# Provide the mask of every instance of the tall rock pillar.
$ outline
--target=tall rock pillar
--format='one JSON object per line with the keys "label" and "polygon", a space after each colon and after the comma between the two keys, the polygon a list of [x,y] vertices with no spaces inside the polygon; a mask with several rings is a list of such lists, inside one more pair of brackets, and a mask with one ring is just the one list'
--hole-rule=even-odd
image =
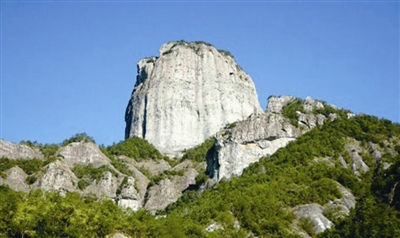
{"label": "tall rock pillar", "polygon": [[236,63],[232,55],[228,51],[218,50],[208,43],[200,42],[187,42],[179,41],[164,44],[160,49],[160,57],[153,57],[140,60],[138,64],[138,73],[135,86],[126,110],[125,119],[126,123],[125,138],[139,137],[147,140],[163,153],[172,156],[178,155],[182,150],[198,145],[228,124],[239,120],[243,120],[253,113],[262,112],[257,96],[253,81]]}

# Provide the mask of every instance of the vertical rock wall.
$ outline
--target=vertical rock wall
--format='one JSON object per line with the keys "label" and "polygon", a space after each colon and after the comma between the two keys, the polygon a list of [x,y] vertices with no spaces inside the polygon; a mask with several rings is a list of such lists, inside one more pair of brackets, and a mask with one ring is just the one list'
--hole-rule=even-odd
{"label": "vertical rock wall", "polygon": [[147,58],[139,61],[137,81],[130,100],[127,107],[125,119],[126,123],[125,138],[139,137],[147,140],[163,153],[172,156],[178,155],[180,151],[198,145],[221,129],[225,125],[239,120],[243,120],[253,113],[261,111],[253,81],[237,64],[229,52],[218,50],[206,43],[200,42],[171,42],[163,45],[160,50],[160,57]]}

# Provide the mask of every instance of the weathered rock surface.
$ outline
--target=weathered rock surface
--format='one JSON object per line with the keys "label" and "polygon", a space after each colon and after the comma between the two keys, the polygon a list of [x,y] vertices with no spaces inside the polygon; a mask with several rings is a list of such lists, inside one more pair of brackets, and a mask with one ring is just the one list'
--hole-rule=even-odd
{"label": "weathered rock surface", "polygon": [[142,201],[138,192],[135,187],[135,179],[132,177],[127,177],[126,179],[126,183],[121,184],[119,190],[120,188],[120,193],[118,196],[118,205],[121,207],[126,208],[130,208],[134,211],[140,210],[138,209],[142,207]]}
{"label": "weathered rock surface", "polygon": [[350,155],[352,160],[351,163],[351,168],[354,173],[354,174],[359,175],[369,171],[370,168],[369,167],[364,161],[360,154],[363,150],[358,141],[354,140],[350,140],[346,145],[346,149]]}
{"label": "weathered rock surface", "polygon": [[333,211],[336,211],[338,216],[347,215],[350,213],[350,209],[354,208],[356,204],[356,199],[354,195],[346,188],[340,184],[338,183],[337,182],[337,187],[341,193],[342,197],[329,202],[327,202],[329,203],[324,205],[325,209],[329,209]]}
{"label": "weathered rock surface", "polygon": [[217,133],[215,137],[214,148],[215,151],[207,158],[207,172],[210,177],[218,181],[224,178],[228,179],[233,175],[241,175],[244,169],[252,163],[257,162],[261,157],[273,154],[279,149],[287,145],[287,144],[316,126],[321,126],[326,120],[325,116],[320,114],[314,115],[313,111],[324,107],[322,103],[312,99],[309,97],[303,102],[303,106],[305,113],[298,112],[298,126],[293,125],[282,113],[282,109],[297,98],[289,96],[275,97],[273,96],[269,98],[267,112],[252,114],[245,120],[234,123]]}
{"label": "weathered rock surface", "polygon": [[[131,236],[128,236],[125,234],[118,232],[116,233],[115,233],[111,236],[109,237],[112,238],[128,238]],[[106,238],[108,237],[107,235]]]}
{"label": "weathered rock surface", "polygon": [[25,160],[36,158],[41,159],[44,157],[43,156],[38,149],[34,149],[26,145],[22,144],[17,144],[7,141],[0,139],[0,158],[5,157],[11,159],[27,159]]}
{"label": "weathered rock surface", "polygon": [[244,119],[252,113],[261,111],[252,79],[237,65],[233,57],[225,51],[219,51],[210,45],[203,43],[170,42],[160,47],[160,57],[143,59],[138,64],[138,75],[132,95],[127,107],[125,119],[126,123],[125,137],[128,138],[136,136],[145,139],[151,143],[162,153],[173,156],[178,155],[180,151],[200,144],[227,124]]}
{"label": "weathered rock surface", "polygon": [[[293,209],[293,211],[297,218],[297,221],[302,218],[306,218],[310,220],[313,224],[314,230],[317,234],[323,232],[327,229],[331,228],[334,224],[323,214],[327,213],[331,213],[335,217],[342,217],[350,214],[350,209],[354,208],[356,204],[356,200],[354,195],[347,189],[343,186],[337,182],[337,187],[341,193],[342,197],[329,202],[323,205],[317,204],[307,204],[299,206]],[[301,231],[295,225],[295,230],[304,237],[310,237],[309,235]]]}
{"label": "weathered rock surface", "polygon": [[136,162],[134,165],[138,168],[142,168],[146,170],[150,173],[150,176],[154,176],[172,168],[165,160],[142,160],[144,161]]}
{"label": "weathered rock surface", "polygon": [[308,205],[303,205],[299,206],[294,210],[294,214],[296,215],[298,219],[302,218],[306,218],[311,220],[312,221],[314,225],[314,229],[316,233],[320,233],[332,227],[333,223],[323,215],[324,210],[322,206],[318,204],[306,204]]}
{"label": "weathered rock surface", "polygon": [[55,191],[63,193],[68,192],[66,191],[73,192],[78,192],[76,186],[78,183],[78,179],[68,166],[63,161],[57,160],[44,167],[44,172],[43,176],[36,181],[32,186],[38,188],[48,191]]}
{"label": "weathered rock surface", "polygon": [[[150,181],[146,176],[135,167],[135,162],[132,163],[132,159],[126,157],[124,158],[119,157],[125,162],[125,164],[129,170],[133,172],[133,176],[135,179],[135,185],[136,183],[135,189],[138,189],[138,196],[136,201],[140,204],[140,208],[144,206],[144,202],[147,191],[147,187]],[[130,208],[134,209],[134,206]]]}
{"label": "weathered rock surface", "polygon": [[101,166],[110,164],[110,159],[103,154],[97,145],[91,142],[72,142],[66,146],[61,149],[57,154],[62,157],[67,165],[72,169],[76,164],[87,165],[91,165],[96,168]]}
{"label": "weathered rock surface", "polygon": [[113,176],[113,175],[110,171],[106,171],[99,180],[100,181],[93,180],[92,184],[88,186],[85,190],[83,194],[86,196],[92,196],[100,198],[104,198],[102,197],[114,199],[116,198],[116,192],[118,188],[119,183],[119,179],[118,178]]}
{"label": "weathered rock surface", "polygon": [[14,166],[16,167],[11,168],[5,172],[7,177],[5,181],[5,185],[7,185],[12,189],[16,191],[29,192],[30,190],[29,186],[25,183],[27,182],[25,181],[28,175],[20,168],[18,166]]}
{"label": "weathered rock surface", "polygon": [[189,185],[196,183],[195,179],[198,173],[192,166],[190,161],[187,160],[176,166],[175,166],[173,170],[178,171],[184,171],[183,176],[175,175],[170,178],[166,178],[160,181],[158,184],[151,187],[148,192],[148,199],[144,207],[146,209],[154,213],[158,210],[165,209],[168,205],[177,201],[179,197],[181,197],[183,191],[189,187]]}

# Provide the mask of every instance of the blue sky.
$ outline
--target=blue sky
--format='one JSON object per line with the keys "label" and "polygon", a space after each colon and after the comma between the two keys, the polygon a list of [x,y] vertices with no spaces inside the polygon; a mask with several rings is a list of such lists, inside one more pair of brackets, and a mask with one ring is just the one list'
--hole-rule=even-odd
{"label": "blue sky", "polygon": [[1,125],[0,138],[15,142],[30,140],[42,143],[59,143],[77,133],[85,132],[94,138],[98,143],[108,145],[124,139],[124,113],[136,79],[136,63],[142,58],[158,54],[159,47],[165,42],[183,39],[189,41],[202,40],[229,51],[234,55],[238,63],[254,80],[261,105],[264,109],[269,95],[293,95],[303,98],[310,96],[358,113],[364,113],[399,122],[399,1],[342,2],[326,1],[313,2],[303,1],[270,2],[265,1],[251,2],[161,2],[55,1],[23,2],[2,0],[1,5]]}

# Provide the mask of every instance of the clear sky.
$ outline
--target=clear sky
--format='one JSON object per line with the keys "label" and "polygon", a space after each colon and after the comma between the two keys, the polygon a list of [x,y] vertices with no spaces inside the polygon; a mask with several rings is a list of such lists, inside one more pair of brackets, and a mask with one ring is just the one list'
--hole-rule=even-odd
{"label": "clear sky", "polygon": [[77,133],[84,132],[91,136],[100,144],[108,145],[124,139],[124,113],[136,80],[136,64],[141,58],[158,54],[159,47],[165,42],[183,39],[189,41],[203,40],[232,53],[239,64],[254,80],[261,106],[265,108],[268,95],[293,95],[303,98],[310,96],[358,113],[364,113],[399,122],[399,1],[317,1],[287,1],[197,2],[177,1],[173,2],[93,1],[3,1],[1,3],[1,95],[0,138],[15,142],[30,140],[42,143],[59,143]]}

